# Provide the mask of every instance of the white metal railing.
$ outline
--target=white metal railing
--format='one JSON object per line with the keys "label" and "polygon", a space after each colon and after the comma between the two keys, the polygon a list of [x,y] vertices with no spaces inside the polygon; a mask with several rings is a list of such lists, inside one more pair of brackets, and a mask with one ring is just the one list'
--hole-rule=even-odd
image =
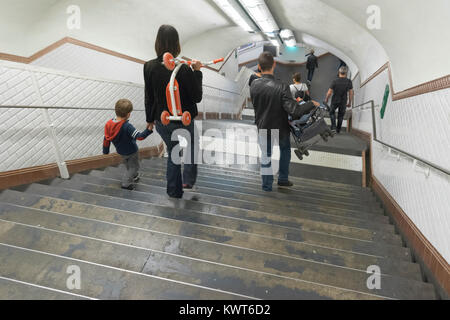
{"label": "white metal railing", "polygon": [[[389,156],[393,156],[398,160],[405,158],[411,159],[414,170],[420,172],[424,173],[427,178],[430,174],[430,167],[448,176],[450,175],[450,171],[449,170],[429,161],[416,156],[409,153],[408,152],[382,141],[377,137],[377,129],[375,111],[376,106],[373,99],[368,101],[363,103],[352,108],[354,109],[365,110],[370,109],[372,112],[372,124],[373,140],[381,144],[387,151]],[[393,154],[394,151],[397,154],[394,156]]]}
{"label": "white metal railing", "polygon": [[[99,141],[103,135],[103,127],[107,119],[114,114],[113,106],[118,99],[125,98],[130,99],[134,105],[134,113],[138,114],[133,121],[138,126],[145,126],[144,86],[139,84],[89,77],[56,70],[9,62],[0,61],[0,113],[9,119],[0,125],[0,142],[2,146],[0,153],[0,171],[6,171],[50,163],[56,161],[62,178],[69,178],[65,154],[71,153],[74,159],[100,154]],[[204,100],[199,106],[204,112],[230,110],[232,112],[237,109],[242,98],[240,93],[218,88],[204,84]],[[32,132],[37,130],[37,125],[42,131],[39,136]],[[11,115],[20,115],[18,119],[11,119]],[[81,123],[80,128],[72,123]],[[20,131],[24,132],[22,139]],[[24,145],[31,146],[26,149]],[[28,118],[33,118],[31,123]]]}

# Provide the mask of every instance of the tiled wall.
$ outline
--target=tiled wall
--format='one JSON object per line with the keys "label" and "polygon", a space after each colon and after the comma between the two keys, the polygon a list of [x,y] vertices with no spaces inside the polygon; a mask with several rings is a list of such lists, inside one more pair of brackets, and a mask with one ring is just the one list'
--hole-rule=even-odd
{"label": "tiled wall", "polygon": [[[61,70],[90,77],[129,82],[142,85],[144,84],[143,75],[143,65],[139,63],[124,59],[108,54],[70,43],[66,43],[50,52],[42,57],[32,62],[32,65]],[[237,113],[237,101],[242,88],[234,81],[224,77],[216,73],[206,69],[202,69],[204,76],[203,80],[204,84],[204,101],[198,106],[200,111],[228,113]],[[153,59],[153,53],[150,53],[149,59]],[[219,90],[224,88],[227,92]]]}
{"label": "tiled wall", "polygon": [[[65,44],[37,60],[31,65],[26,65],[0,61],[0,105],[27,106],[50,106],[84,108],[106,108],[111,110],[50,110],[49,114],[55,126],[57,138],[64,160],[70,160],[100,155],[105,121],[114,117],[114,103],[121,98],[127,98],[133,102],[134,106],[131,122],[140,130],[145,129],[143,71],[143,65],[72,44]],[[0,124],[0,172],[47,164],[55,162],[53,148],[48,137],[47,128],[41,109],[0,109],[0,114],[4,120]],[[205,81],[203,101],[198,106],[200,112],[227,113],[237,114],[248,95],[246,85],[250,71],[243,68],[234,82],[218,75],[210,76],[212,85]],[[158,145],[162,139],[156,133],[140,143],[141,148]],[[220,89],[222,81],[226,91]],[[33,81],[33,74],[36,81],[37,89]]]}
{"label": "tiled wall", "polygon": [[[450,89],[446,89],[392,102],[391,94],[388,102],[384,118],[379,117],[386,84],[389,83],[387,69],[360,89],[359,76],[355,81],[355,106],[372,99],[375,101],[376,109],[377,136],[380,140],[416,156],[450,170]],[[373,173],[424,235],[446,260],[450,262],[450,177],[431,168],[428,178],[424,172],[427,168],[420,165],[414,168],[413,160],[404,156],[397,157],[395,153],[390,154],[387,148],[377,142],[373,142]],[[370,109],[370,105],[366,105],[367,109],[361,110],[357,109],[353,110],[353,128],[372,133],[372,113]]]}
{"label": "tiled wall", "polygon": [[[55,127],[58,142],[62,152],[64,160],[72,160],[101,154],[104,125],[108,119],[114,117],[114,102],[121,98],[128,98],[133,102],[135,110],[132,115],[131,122],[142,131],[146,125],[145,121],[143,101],[143,86],[122,82],[107,81],[84,77],[62,72],[19,64],[6,62],[0,62],[0,105],[29,106],[45,106],[72,107],[81,108],[81,110],[69,110],[62,109],[49,111],[50,117]],[[4,121],[0,122],[0,172],[47,164],[55,162],[54,152],[47,133],[47,125],[44,119],[42,110],[29,108],[15,109],[8,109],[0,108],[0,114]],[[139,143],[141,147],[148,147],[158,145],[161,139],[156,134]],[[111,110],[82,110],[84,108],[108,108]]]}
{"label": "tiled wall", "polygon": [[31,63],[31,65],[38,66],[75,73],[96,78],[103,78],[113,80],[136,83],[139,84],[144,84],[143,75],[143,65],[135,62],[73,44],[66,43]]}

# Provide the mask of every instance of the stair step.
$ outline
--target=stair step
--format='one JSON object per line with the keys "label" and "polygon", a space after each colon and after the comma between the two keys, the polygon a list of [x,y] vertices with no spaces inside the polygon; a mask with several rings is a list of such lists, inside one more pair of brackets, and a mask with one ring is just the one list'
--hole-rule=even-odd
{"label": "stair step", "polygon": [[[94,221],[105,222],[152,231],[235,246],[240,248],[263,251],[264,252],[321,262],[362,270],[366,270],[369,265],[379,265],[385,274],[394,275],[421,281],[419,265],[393,258],[388,259],[349,251],[338,250],[325,247],[327,241],[340,241],[329,236],[323,239],[324,245],[320,246],[304,243],[265,237],[233,230],[213,228],[182,222],[170,221],[138,215],[128,212],[58,200],[40,198],[34,205],[41,211],[58,214],[62,216],[88,218]],[[30,220],[17,220],[18,211],[25,214],[33,209],[3,203],[0,207],[5,212],[0,214],[0,219],[30,224]]]}
{"label": "stair step", "polygon": [[[202,164],[198,166],[199,171],[220,173],[231,176],[247,179],[260,181],[260,169],[259,164],[253,165],[254,169],[250,170],[239,168],[243,166],[253,166],[251,165],[229,165],[225,164],[221,165],[214,165]],[[305,186],[318,187],[337,190],[340,191],[347,191],[371,194],[371,190],[348,184],[339,183],[312,179],[300,177],[291,176],[289,177],[294,183],[297,182]],[[159,165],[165,167],[167,164],[167,158],[153,158],[149,159],[142,159],[142,165]]]}
{"label": "stair step", "polygon": [[[110,267],[63,256],[40,252],[30,249],[17,247],[0,243],[0,276],[58,290],[69,292],[67,285],[68,275],[67,271],[70,266],[78,266],[81,271],[81,288],[75,293],[99,299],[118,299],[173,300],[195,299],[210,300],[241,300],[246,297],[234,294],[210,289],[198,286],[129,271],[120,268]],[[103,253],[97,252],[98,256]]]}
{"label": "stair step", "polygon": [[[261,182],[257,182],[248,183],[236,181],[229,181],[229,177],[225,176],[220,178],[216,175],[205,175],[200,173],[197,177],[197,184],[199,184],[213,188],[226,190],[231,188],[236,189],[240,192],[247,194],[261,195],[268,199],[297,200],[307,197],[310,199],[323,201],[349,203],[355,203],[367,205],[367,204],[380,206],[378,201],[373,195],[366,195],[363,197],[357,194],[348,194],[346,195],[333,193],[323,189],[318,190],[310,188],[299,188],[295,189],[291,188],[276,188],[277,192],[265,192],[261,190]],[[158,167],[150,167],[142,166],[140,172],[150,177],[152,177],[166,181],[166,168]],[[124,167],[121,165],[117,167],[109,167],[104,170],[105,172],[114,171],[118,169],[122,171]]]}
{"label": "stair step", "polygon": [[[275,211],[262,205],[257,205],[242,201],[209,196],[201,194],[185,193],[182,199],[172,200],[167,197],[165,188],[138,184],[132,195],[132,199],[168,205],[172,205],[175,201],[184,208],[204,212],[212,212],[220,214],[225,213],[233,213],[241,218],[258,215],[264,221],[270,217],[277,219],[287,218],[292,219],[303,218],[318,221],[349,226],[365,228],[373,230],[382,230],[394,232],[393,225],[378,222],[339,216],[335,216],[318,213],[304,212],[298,211],[294,213],[285,211],[283,207]],[[60,185],[63,186],[69,186],[75,182],[80,182],[117,190],[120,189],[120,182],[111,179],[95,177],[89,175],[75,174],[68,183],[68,181],[56,180],[51,182],[52,186]],[[128,190],[120,190],[125,192]]]}
{"label": "stair step", "polygon": [[[153,218],[169,219],[172,225],[176,225],[175,221],[192,225],[206,226],[244,232],[282,240],[287,240],[306,243],[314,245],[325,245],[330,248],[345,250],[383,257],[394,257],[399,260],[411,261],[409,249],[398,246],[399,237],[394,235],[366,230],[333,225],[310,221],[305,221],[299,229],[240,219],[210,214],[199,213],[187,210],[181,210],[135,201],[125,198],[115,198],[103,195],[40,185],[32,185],[27,188],[27,193],[21,193],[9,190],[0,195],[1,201],[45,209],[54,210],[59,207],[54,198],[68,201],[105,207],[109,210],[114,209],[131,212],[146,219]],[[39,196],[54,197],[50,199],[40,199]],[[350,238],[349,235],[360,238]],[[146,224],[150,227],[154,224]],[[388,241],[398,244],[392,244]]]}
{"label": "stair step", "polygon": [[[346,199],[358,199],[359,202],[369,201],[379,206],[379,202],[370,191],[364,189],[348,190],[337,190],[330,186],[307,185],[302,181],[294,181],[294,179],[289,179],[294,182],[294,186],[287,188],[278,188],[276,181],[274,184],[274,188],[278,191],[282,189],[300,193],[305,193],[313,196],[319,194],[326,196],[331,196]],[[253,178],[248,178],[240,176],[239,173],[224,173],[212,171],[205,171],[202,167],[198,167],[198,178],[202,178],[216,183],[233,185],[236,184],[242,184],[242,185],[255,190],[262,190],[261,181],[261,177],[257,176]],[[140,170],[150,173],[156,172],[161,175],[165,175],[166,171],[166,167],[161,164],[151,165],[143,163]]]}
{"label": "stair step", "polygon": [[[345,289],[372,294],[372,290],[368,289],[366,284],[368,276],[366,272],[337,266],[297,259],[290,259],[274,255],[221,245],[208,243],[200,241],[160,234],[156,235],[149,231],[103,223],[83,220],[79,218],[54,216],[45,218],[42,211],[33,210],[33,214],[28,215],[28,219],[32,219],[43,227],[76,234],[98,239],[137,246],[133,251],[131,247],[118,251],[118,246],[108,246],[102,244],[100,248],[91,248],[82,242],[78,241],[61,249],[59,255],[82,254],[91,249],[93,255],[108,261],[108,265],[119,260],[128,268],[135,268],[145,270],[149,257],[147,249],[154,249],[158,245],[160,251],[210,261],[212,257],[223,265],[230,265],[230,261],[241,261],[252,270],[270,273],[291,278],[319,283]],[[434,296],[434,289],[432,285],[417,281],[385,275],[381,275],[382,288],[377,291],[377,295],[399,299],[426,299]],[[29,234],[29,230],[21,232],[12,229],[11,224],[3,223],[0,230],[6,230],[5,240],[13,242],[17,241],[22,245],[36,246],[39,250],[44,248],[49,249],[53,241],[53,247],[58,248],[68,240],[54,241],[55,234],[44,236],[42,230],[38,230],[36,235],[31,234],[27,240],[25,235]],[[6,258],[0,258],[0,275],[4,275],[3,264],[10,262],[10,254],[6,254]],[[23,216],[27,214],[22,212],[16,216]],[[18,269],[14,269],[16,277]],[[116,268],[124,269],[122,265]],[[206,255],[210,259],[203,259]],[[76,250],[83,247],[85,250]],[[180,265],[186,267],[185,263]]]}
{"label": "stair step", "polygon": [[[185,194],[186,199],[171,199],[162,193],[158,194],[138,191],[146,186],[138,186],[137,190],[130,193],[128,190],[122,190],[118,184],[111,180],[104,179],[88,176],[76,176],[70,183],[65,181],[58,180],[51,182],[51,186],[63,187],[67,189],[76,190],[122,198],[163,206],[194,211],[200,213],[206,213],[233,218],[272,224],[294,228],[301,228],[303,224],[313,222],[318,224],[323,223],[330,225],[350,227],[369,230],[375,232],[385,235],[389,234],[395,236],[394,231],[394,226],[375,222],[343,217],[303,212],[299,212],[293,216],[281,215],[271,212],[263,212],[219,205],[203,203],[198,202],[193,195]],[[390,239],[395,240],[398,245],[401,241],[399,236],[393,238],[386,235],[386,239]]]}
{"label": "stair step", "polygon": [[45,287],[35,285],[3,277],[0,277],[0,300],[69,300],[87,300],[91,298],[78,295],[60,291]]}
{"label": "stair step", "polygon": [[[0,230],[8,226],[8,231],[0,235],[0,242],[13,246],[37,251],[127,270],[196,285],[212,289],[225,291],[261,299],[355,299],[376,299],[380,297],[336,288],[331,288],[319,284],[309,283],[300,280],[216,263],[184,257],[172,254],[124,244],[99,240],[68,233],[34,227],[21,224],[7,223],[0,221]],[[253,285],[258,282],[258,286]]]}
{"label": "stair step", "polygon": [[[200,182],[196,191],[186,191],[192,194],[201,194],[237,200],[245,201],[249,203],[257,204],[271,211],[276,211],[281,207],[285,208],[281,214],[286,214],[290,212],[294,212],[305,211],[352,218],[375,221],[382,223],[389,223],[389,217],[384,215],[364,212],[355,213],[347,210],[330,208],[327,206],[322,207],[319,200],[315,206],[307,202],[309,199],[284,200],[266,197],[263,195],[247,194],[241,193],[239,189],[222,187],[222,189],[204,187]],[[158,178],[141,171],[141,178],[139,184],[162,188],[165,190],[167,183],[164,178]],[[87,174],[102,178],[110,178],[120,182],[123,172],[119,169],[102,171],[92,171]],[[336,207],[339,205],[335,202]]]}

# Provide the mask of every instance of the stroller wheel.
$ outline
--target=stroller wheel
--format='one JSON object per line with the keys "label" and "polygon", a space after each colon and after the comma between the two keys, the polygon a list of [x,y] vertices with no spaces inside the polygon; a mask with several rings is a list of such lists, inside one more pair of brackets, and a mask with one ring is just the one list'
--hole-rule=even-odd
{"label": "stroller wheel", "polygon": [[303,160],[303,155],[301,151],[297,149],[297,150],[294,151],[296,155],[299,159],[299,160]]}
{"label": "stroller wheel", "polygon": [[327,135],[323,133],[324,134],[321,134],[322,139],[326,142],[328,142],[328,136]]}

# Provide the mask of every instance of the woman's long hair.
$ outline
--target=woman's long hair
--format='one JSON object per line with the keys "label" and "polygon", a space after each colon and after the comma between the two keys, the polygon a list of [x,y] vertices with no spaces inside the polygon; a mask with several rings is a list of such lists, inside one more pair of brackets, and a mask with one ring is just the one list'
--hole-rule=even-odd
{"label": "woman's long hair", "polygon": [[158,57],[162,56],[164,53],[169,52],[175,57],[179,55],[181,51],[178,32],[173,26],[169,25],[161,25],[158,31],[157,37],[155,43],[155,50]]}

